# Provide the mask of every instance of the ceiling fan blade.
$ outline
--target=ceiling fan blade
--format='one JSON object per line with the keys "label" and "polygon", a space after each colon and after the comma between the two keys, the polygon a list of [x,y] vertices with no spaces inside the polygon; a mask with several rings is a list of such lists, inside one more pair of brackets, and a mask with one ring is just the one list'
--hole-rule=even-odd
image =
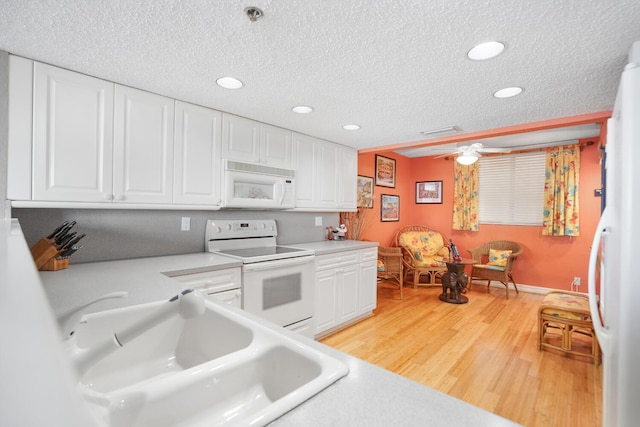
{"label": "ceiling fan blade", "polygon": [[447,157],[450,156],[456,155],[459,153],[455,152],[448,152],[450,153],[442,154],[438,155],[433,157],[434,159]]}
{"label": "ceiling fan blade", "polygon": [[490,148],[486,147],[478,150],[478,151],[488,153],[510,153],[512,150],[509,148]]}

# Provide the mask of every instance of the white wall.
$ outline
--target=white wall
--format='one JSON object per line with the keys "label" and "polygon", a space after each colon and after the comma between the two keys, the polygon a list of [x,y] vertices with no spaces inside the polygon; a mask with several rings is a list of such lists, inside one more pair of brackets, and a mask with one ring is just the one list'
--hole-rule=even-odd
{"label": "white wall", "polygon": [[0,219],[10,218],[10,207],[6,199],[7,177],[8,139],[8,76],[9,68],[8,60],[9,54],[4,51],[0,51]]}

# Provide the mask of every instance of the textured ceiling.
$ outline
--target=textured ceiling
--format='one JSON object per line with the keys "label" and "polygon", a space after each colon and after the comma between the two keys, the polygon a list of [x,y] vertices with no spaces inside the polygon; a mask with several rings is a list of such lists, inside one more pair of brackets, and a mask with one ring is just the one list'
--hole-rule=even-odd
{"label": "textured ceiling", "polygon": [[[612,109],[620,75],[632,42],[640,39],[640,0],[543,0],[533,1],[495,0],[378,0],[374,1],[310,0],[183,1],[173,0],[136,1],[132,0],[87,1],[69,0],[0,0],[0,49],[95,76],[258,120],[360,149],[425,140],[422,131],[456,125],[465,133]],[[477,43],[489,40],[502,40],[508,47],[498,58],[480,62],[468,60],[465,53]],[[245,82],[243,89],[232,91],[219,88],[214,82],[220,76],[233,76]],[[513,85],[525,87],[523,95],[501,100],[492,97],[496,90]],[[252,24],[242,11],[248,5],[262,8],[265,17]],[[315,107],[314,113],[297,116],[289,110],[298,103]],[[344,131],[342,124],[361,124],[360,131]]]}

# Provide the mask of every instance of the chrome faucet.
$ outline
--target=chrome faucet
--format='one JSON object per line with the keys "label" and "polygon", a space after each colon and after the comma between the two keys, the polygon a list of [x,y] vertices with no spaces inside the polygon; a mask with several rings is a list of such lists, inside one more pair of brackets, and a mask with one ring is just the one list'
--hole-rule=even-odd
{"label": "chrome faucet", "polygon": [[100,343],[88,348],[78,348],[75,339],[70,339],[65,342],[79,376],[83,375],[91,366],[135,339],[161,322],[177,315],[184,319],[196,318],[204,314],[206,309],[203,295],[199,292],[188,288],[160,305],[147,315],[128,326],[116,331]]}

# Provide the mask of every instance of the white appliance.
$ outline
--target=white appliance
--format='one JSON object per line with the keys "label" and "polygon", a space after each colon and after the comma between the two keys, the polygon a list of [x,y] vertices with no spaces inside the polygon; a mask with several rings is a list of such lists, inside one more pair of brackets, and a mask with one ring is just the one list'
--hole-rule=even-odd
{"label": "white appliance", "polygon": [[313,322],[314,302],[314,280],[315,251],[276,245],[277,228],[275,220],[207,220],[205,243],[208,251],[242,260],[242,309],[291,330],[312,338],[314,334]]}
{"label": "white appliance", "polygon": [[292,170],[226,160],[225,163],[222,208],[282,209],[295,208],[295,171]]}
{"label": "white appliance", "polygon": [[[640,424],[640,280],[640,271],[634,264],[639,261],[635,253],[640,247],[640,132],[640,42],[636,42],[630,51],[629,62],[622,74],[613,114],[608,123],[607,143],[605,149],[605,207],[595,234],[591,251],[589,270],[589,297],[594,326],[603,354],[603,427],[635,426]],[[596,293],[598,281],[600,286],[600,300],[598,305]]]}
{"label": "white appliance", "polygon": [[241,272],[236,268],[215,271],[174,276],[172,278],[182,283],[184,289],[194,289],[199,291],[206,296],[226,303],[237,308],[241,308],[242,299],[241,284]]}

